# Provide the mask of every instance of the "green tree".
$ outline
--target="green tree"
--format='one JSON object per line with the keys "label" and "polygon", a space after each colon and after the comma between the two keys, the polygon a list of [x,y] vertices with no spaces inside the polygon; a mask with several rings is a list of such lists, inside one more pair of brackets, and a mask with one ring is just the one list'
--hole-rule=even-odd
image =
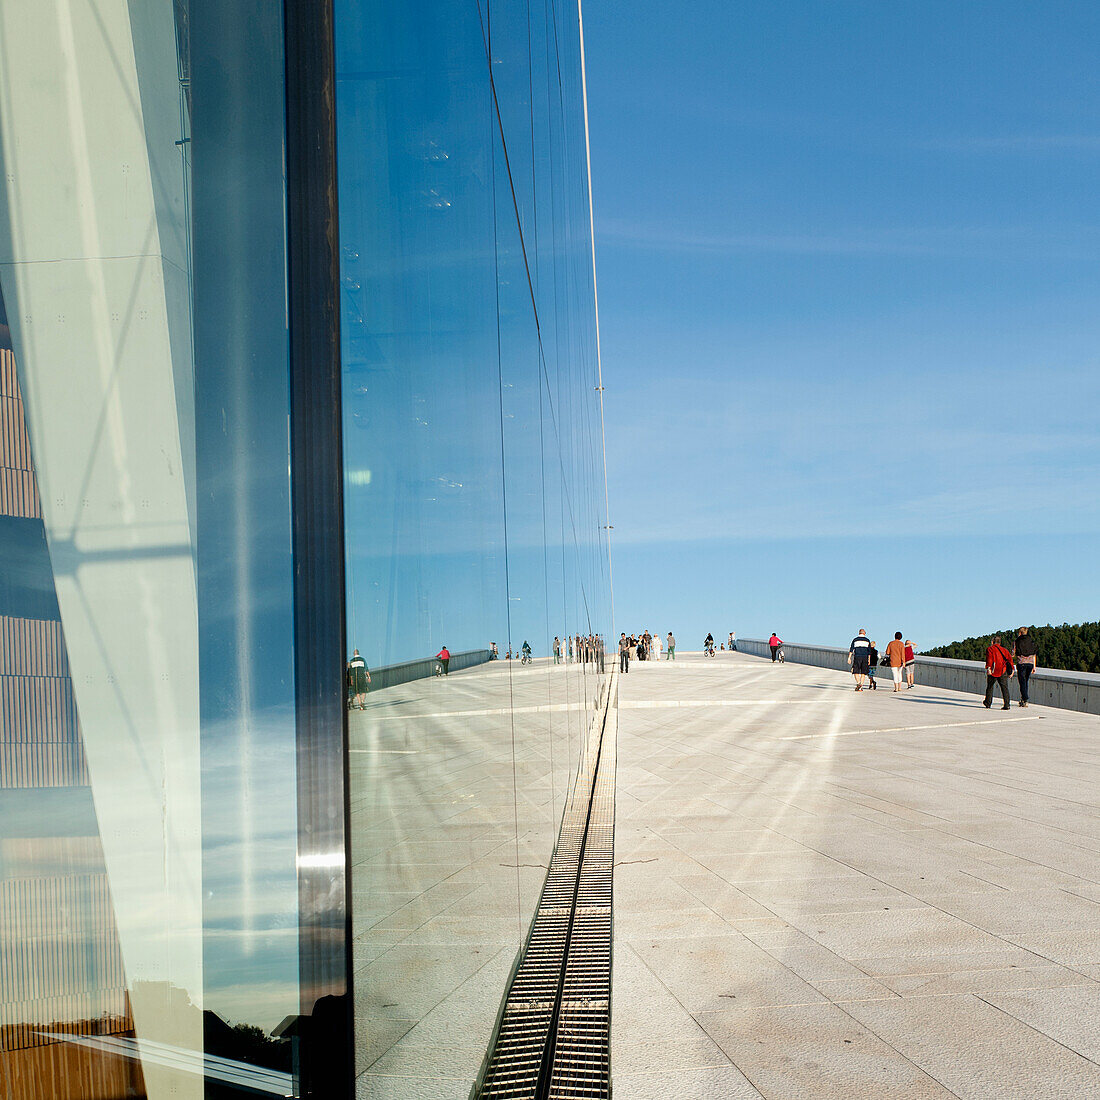
{"label": "green tree", "polygon": [[[1034,639],[1038,650],[1038,665],[1045,668],[1100,673],[1100,622],[1037,626],[1029,625],[1029,632]],[[999,633],[1004,644],[1011,650],[1018,628],[1009,627],[983,635],[968,638],[928,650],[925,655],[965,660],[983,661],[993,636]]]}

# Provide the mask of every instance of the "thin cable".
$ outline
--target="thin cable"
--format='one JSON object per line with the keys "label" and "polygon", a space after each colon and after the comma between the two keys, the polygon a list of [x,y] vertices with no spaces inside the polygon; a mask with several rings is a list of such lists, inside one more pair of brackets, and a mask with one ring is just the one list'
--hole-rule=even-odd
{"label": "thin cable", "polygon": [[575,544],[579,545],[571,496],[561,455],[561,435],[547,373],[539,312],[535,294],[530,264],[506,138],[493,71],[491,50],[485,18],[481,14],[481,1],[476,0],[483,33],[483,42],[485,47],[489,82],[511,196],[517,231],[533,313],[539,352],[539,363],[542,376],[546,381],[551,417],[558,446],[558,455],[564,489],[569,507],[570,520]]}
{"label": "thin cable", "polygon": [[613,637],[615,623],[611,545],[605,421],[604,414],[604,393],[600,337],[594,227],[594,207],[593,200],[585,53],[583,23],[582,0],[577,0],[585,142],[592,264],[593,298],[595,314],[595,328],[601,436],[605,493],[605,526],[607,537],[609,595],[610,599]]}
{"label": "thin cable", "polygon": [[[502,343],[501,327],[499,257],[495,140],[492,136],[491,180],[493,219],[494,267],[495,275],[498,394],[500,426],[503,537],[505,568],[506,626],[506,643],[508,651],[512,651],[510,579],[507,508],[507,489],[503,368],[501,355]],[[508,674],[509,698],[509,721],[511,736],[513,815],[515,841],[517,922],[521,929],[523,924],[522,893],[519,868],[520,860],[520,848],[518,802],[518,772],[516,754],[515,705],[513,671],[509,661]],[[487,52],[489,48],[488,2],[486,8],[486,19],[481,21]],[[490,118],[490,132],[494,129]]]}

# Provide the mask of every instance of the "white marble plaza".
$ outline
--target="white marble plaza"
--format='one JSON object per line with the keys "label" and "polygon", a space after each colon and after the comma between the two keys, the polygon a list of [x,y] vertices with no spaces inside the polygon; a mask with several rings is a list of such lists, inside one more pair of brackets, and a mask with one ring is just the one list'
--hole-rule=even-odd
{"label": "white marble plaza", "polygon": [[978,698],[919,687],[895,696],[888,677],[876,693],[853,693],[851,677],[838,672],[726,653],[635,665],[620,679],[612,1064],[615,1100],[930,1098],[1064,1100],[1100,1096],[1100,718],[1039,707],[985,711]]}

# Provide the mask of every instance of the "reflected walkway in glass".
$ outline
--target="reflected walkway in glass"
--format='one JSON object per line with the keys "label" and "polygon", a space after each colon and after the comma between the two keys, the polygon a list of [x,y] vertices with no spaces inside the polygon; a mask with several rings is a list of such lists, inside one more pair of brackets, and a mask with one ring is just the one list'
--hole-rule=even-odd
{"label": "reflected walkway in glass", "polygon": [[598,687],[592,664],[551,665],[538,659],[531,667],[504,660],[391,688],[368,698],[367,710],[350,714],[351,834],[357,1046],[360,1097],[391,1095],[396,1078],[423,1077],[454,1084],[455,1097],[467,1096],[481,1066],[508,980],[544,883],[566,797],[579,761]]}

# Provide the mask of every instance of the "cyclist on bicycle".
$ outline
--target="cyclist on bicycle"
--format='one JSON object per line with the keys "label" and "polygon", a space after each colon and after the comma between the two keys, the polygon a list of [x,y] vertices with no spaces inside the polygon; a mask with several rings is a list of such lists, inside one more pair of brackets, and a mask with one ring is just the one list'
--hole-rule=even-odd
{"label": "cyclist on bicycle", "polygon": [[530,663],[531,659],[532,651],[529,643],[525,640],[522,645],[522,652],[521,663]]}
{"label": "cyclist on bicycle", "polygon": [[715,656],[714,641],[712,634],[708,632],[704,644],[704,650],[706,655],[711,657]]}

